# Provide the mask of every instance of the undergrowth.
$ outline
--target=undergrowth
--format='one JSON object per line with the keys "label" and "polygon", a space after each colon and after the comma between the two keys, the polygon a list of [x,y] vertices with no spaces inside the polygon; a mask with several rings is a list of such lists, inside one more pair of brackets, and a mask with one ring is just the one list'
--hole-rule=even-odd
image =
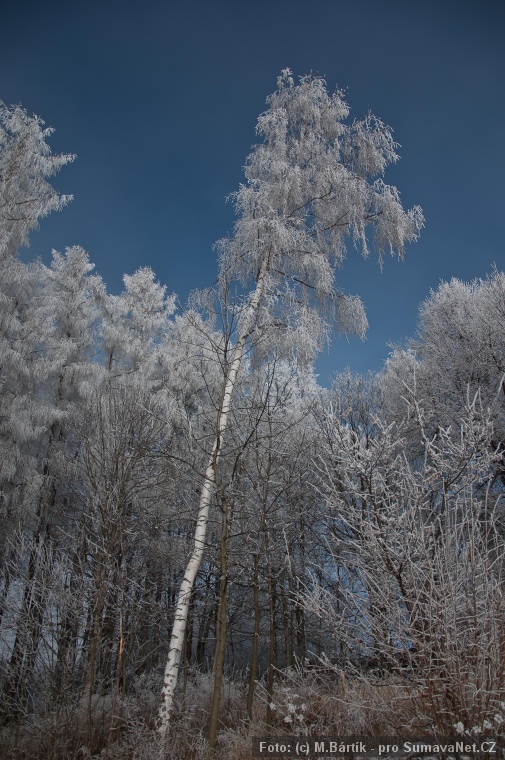
{"label": "undergrowth", "polygon": [[[11,760],[173,760],[207,760],[209,753],[207,734],[212,698],[212,679],[211,674],[196,672],[191,674],[179,692],[169,738],[161,752],[155,729],[160,680],[158,675],[137,677],[127,695],[94,696],[91,701],[80,698],[59,707],[35,711],[16,724],[9,724],[0,729],[0,757]],[[246,685],[238,679],[226,679],[223,688],[216,756],[221,760],[252,760],[252,736],[276,735],[348,736],[353,735],[372,736],[419,735],[432,732],[434,725],[429,723],[429,710],[423,708],[423,694],[409,682],[391,674],[375,678],[338,672],[320,675],[293,669],[278,674],[271,704],[271,723],[266,725],[268,694],[261,682],[257,684],[252,720],[248,721],[245,713]],[[495,734],[500,727],[496,724],[492,726]]]}

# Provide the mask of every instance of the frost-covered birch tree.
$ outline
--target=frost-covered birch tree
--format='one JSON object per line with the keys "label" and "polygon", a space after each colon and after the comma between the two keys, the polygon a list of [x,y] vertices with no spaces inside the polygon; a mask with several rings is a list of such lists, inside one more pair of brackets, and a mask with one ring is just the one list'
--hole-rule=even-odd
{"label": "frost-covered birch tree", "polygon": [[382,176],[387,165],[399,159],[390,129],[373,115],[346,124],[349,109],[340,90],[329,95],[323,78],[305,75],[296,85],[288,68],[278,78],[277,91],[267,99],[268,108],[258,119],[257,132],[262,141],[254,147],[246,162],[245,182],[233,196],[238,217],[233,236],[218,243],[220,280],[224,284],[235,278],[249,295],[245,296],[238,315],[236,340],[225,367],[220,404],[216,416],[215,439],[202,484],[193,548],[178,596],[159,713],[159,733],[164,739],[168,729],[185,634],[190,596],[205,547],[207,525],[220,456],[241,363],[249,346],[261,352],[274,343],[288,354],[306,362],[315,356],[333,323],[343,331],[363,335],[367,326],[364,310],[359,298],[340,295],[335,285],[335,268],[344,261],[348,240],[367,257],[370,232],[379,261],[385,251],[403,257],[405,243],[416,240],[424,222],[420,207],[404,211],[396,188],[384,183]]}

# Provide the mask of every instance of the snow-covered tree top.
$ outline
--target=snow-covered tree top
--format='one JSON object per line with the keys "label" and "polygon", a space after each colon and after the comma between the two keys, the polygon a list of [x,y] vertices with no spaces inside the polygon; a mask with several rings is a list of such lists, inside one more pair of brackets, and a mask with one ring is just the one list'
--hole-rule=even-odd
{"label": "snow-covered tree top", "polygon": [[[222,283],[237,279],[245,285],[258,278],[261,270],[268,275],[259,313],[268,323],[285,321],[288,312],[290,325],[316,323],[316,313],[311,305],[326,303],[341,330],[363,335],[368,325],[360,299],[347,300],[335,289],[335,268],[344,261],[348,239],[368,257],[370,232],[380,262],[385,251],[403,257],[406,242],[417,240],[424,221],[419,206],[404,212],[396,187],[385,184],[381,176],[388,165],[398,159],[391,130],[372,114],[346,125],[349,109],[339,89],[331,96],[322,77],[303,76],[297,86],[287,68],[279,77],[277,91],[267,99],[268,109],[258,118],[257,133],[264,141],[254,146],[245,166],[246,181],[233,196],[238,216],[233,237],[218,243]],[[320,341],[313,336],[310,341],[312,354]],[[321,319],[319,334],[325,334],[325,321]]]}
{"label": "snow-covered tree top", "polygon": [[75,159],[74,155],[67,154],[53,155],[46,141],[53,131],[51,128],[43,128],[44,122],[37,116],[30,117],[24,109],[19,106],[6,107],[0,100],[0,258],[16,255],[18,248],[23,245],[27,245],[29,232],[37,228],[38,220],[55,210],[59,210],[73,198],[69,195],[60,195],[45,179],[55,174],[65,165]]}

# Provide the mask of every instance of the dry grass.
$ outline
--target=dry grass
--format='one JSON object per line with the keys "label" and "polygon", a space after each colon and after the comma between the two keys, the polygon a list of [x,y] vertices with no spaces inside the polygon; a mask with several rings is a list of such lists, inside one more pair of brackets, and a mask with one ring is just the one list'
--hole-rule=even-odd
{"label": "dry grass", "polygon": [[[422,716],[429,713],[422,701],[424,697],[416,687],[390,674],[374,681],[358,675],[328,674],[323,677],[292,670],[282,674],[275,683],[271,726],[266,725],[266,690],[258,683],[252,722],[248,724],[245,714],[245,685],[239,681],[226,680],[224,688],[217,751],[218,760],[252,760],[252,736],[310,735],[317,736],[422,734],[429,726]],[[7,726],[0,734],[0,757],[15,760],[148,760],[161,757],[154,730],[159,689],[158,677],[144,677],[137,680],[128,696],[112,700],[110,696],[94,699],[90,724],[87,706],[81,699],[65,709],[31,716],[18,726]],[[209,755],[206,737],[212,697],[212,678],[209,674],[195,673],[187,681],[185,695],[181,690],[169,740],[162,756],[167,760],[207,760]]]}

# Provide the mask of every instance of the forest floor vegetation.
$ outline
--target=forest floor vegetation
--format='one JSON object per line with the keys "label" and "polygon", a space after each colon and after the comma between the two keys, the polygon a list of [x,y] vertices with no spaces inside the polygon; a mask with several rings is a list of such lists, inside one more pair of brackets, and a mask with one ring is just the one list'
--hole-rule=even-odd
{"label": "forest floor vegetation", "polygon": [[[151,760],[161,757],[172,760],[205,760],[210,756],[207,734],[212,705],[213,682],[210,674],[197,671],[189,674],[180,689],[173,719],[173,728],[164,751],[161,755],[155,730],[159,691],[159,676],[142,676],[135,680],[126,695],[93,696],[91,704],[84,698],[69,700],[64,705],[40,710],[27,716],[22,722],[4,727],[0,734],[0,757],[18,760]],[[280,672],[275,684],[270,726],[267,722],[267,691],[259,682],[255,700],[252,721],[248,722],[244,709],[246,686],[241,678],[225,679],[219,729],[215,753],[221,760],[252,760],[252,737],[269,735],[334,736],[390,736],[423,734],[428,728],[421,690],[406,679],[392,673],[368,677],[355,673],[334,672],[308,673],[299,668]]]}

